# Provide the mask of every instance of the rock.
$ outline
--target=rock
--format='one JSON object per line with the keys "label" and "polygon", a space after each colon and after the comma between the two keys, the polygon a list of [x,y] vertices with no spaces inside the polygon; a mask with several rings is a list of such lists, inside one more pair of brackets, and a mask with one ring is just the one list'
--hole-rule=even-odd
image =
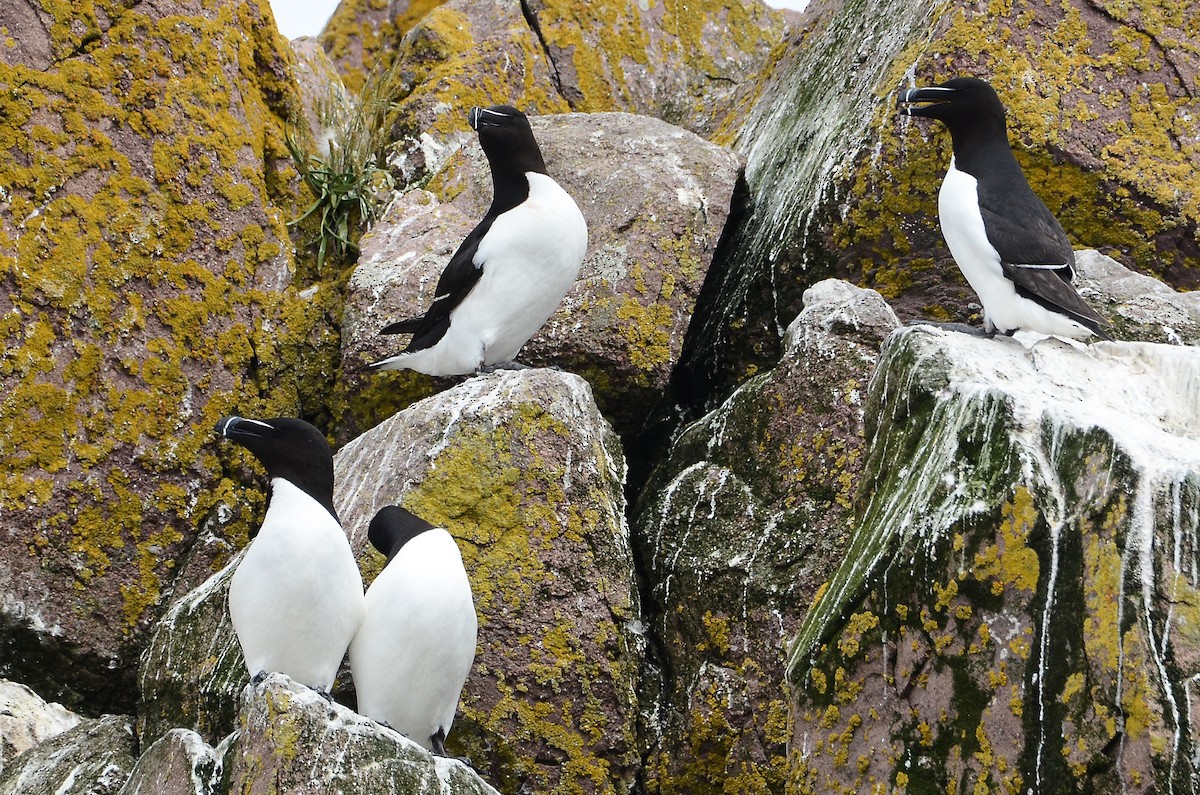
{"label": "rock", "polygon": [[733,148],[747,158],[748,211],[730,231],[728,244],[714,263],[711,290],[698,308],[682,366],[698,382],[704,408],[711,408],[750,373],[776,360],[782,319],[794,316],[806,286],[833,275],[879,291],[904,320],[966,321],[979,312],[978,301],[949,256],[936,223],[936,195],[950,157],[950,137],[940,125],[897,115],[894,101],[900,89],[964,74],[988,78],[1008,106],[1009,138],[1034,189],[1060,219],[1077,248],[1094,247],[1183,289],[1199,284],[1200,150],[1195,144],[1197,44],[1180,30],[1196,27],[1191,4],[1173,2],[1144,11],[1077,0],[1051,6],[1027,0],[997,8],[925,1],[882,0],[868,6],[816,0],[806,9],[806,23],[766,75]]}
{"label": "rock", "polygon": [[119,716],[106,716],[98,719],[89,719],[24,753],[7,766],[0,778],[0,795],[117,795],[134,765],[132,728],[126,718]]}
{"label": "rock", "polygon": [[746,98],[746,87],[767,61],[771,48],[780,42],[785,28],[784,16],[758,0],[737,4],[703,0],[678,11],[664,4],[614,2],[568,3],[552,0],[521,4],[510,0],[452,0],[389,6],[387,15],[363,2],[344,2],[320,38],[352,88],[360,87],[364,73],[360,64],[400,69],[406,86],[400,101],[402,120],[396,132],[400,154],[394,165],[401,182],[416,184],[439,167],[441,159],[471,135],[463,114],[446,109],[507,103],[537,114],[620,111],[657,117],[711,139]]}
{"label": "rock", "polygon": [[404,86],[397,101],[398,121],[393,133],[395,154],[389,162],[401,185],[422,183],[463,143],[476,138],[465,117],[472,105],[488,106],[502,104],[516,105],[529,115],[561,113],[571,109],[554,87],[553,69],[535,33],[528,25],[522,4],[511,0],[451,0],[430,10],[398,41],[391,68],[400,70]]}
{"label": "rock", "polygon": [[1076,251],[1077,285],[1082,292],[1113,323],[1113,335],[1118,339],[1177,344],[1200,345],[1200,294],[1177,292],[1159,280],[1130,270],[1117,261],[1094,250]]}
{"label": "rock", "polygon": [[[0,309],[3,362],[0,366],[0,537],[0,675],[27,683],[45,696],[89,712],[132,711],[136,660],[176,577],[175,565],[219,500],[208,488],[222,473],[218,458],[206,453],[212,423],[239,402],[259,398],[258,376],[271,383],[275,367],[287,365],[274,292],[288,282],[291,264],[285,214],[295,200],[281,128],[296,95],[273,24],[257,2],[201,3],[193,0],[116,4],[0,3],[0,82],[8,87],[0,104],[0,185]],[[286,407],[287,378],[272,384],[271,405]],[[256,344],[264,321],[271,330],[272,343]],[[256,372],[260,354],[271,373]]]}
{"label": "rock", "polygon": [[316,153],[324,155],[328,159],[328,140],[331,133],[329,122],[343,114],[350,102],[350,98],[335,67],[316,39],[307,36],[291,40],[290,45],[296,61],[295,74],[308,133],[315,146]]}
{"label": "rock", "polygon": [[505,792],[628,793],[638,770],[636,686],[642,648],[636,580],[624,511],[624,461],[618,440],[597,409],[586,382],[575,375],[536,369],[477,376],[450,390],[417,403],[342,448],[336,456],[336,503],[368,581],[383,559],[366,545],[365,534],[370,518],[383,506],[398,503],[457,537],[479,615],[479,650],[447,743],[452,753],[466,755],[486,779]]}
{"label": "rock", "polygon": [[222,769],[221,755],[194,732],[186,729],[173,729],[149,746],[138,760],[119,795],[213,795],[228,791],[221,785]]}
{"label": "rock", "polygon": [[[530,119],[551,173],[576,200],[589,224],[589,247],[579,279],[559,309],[517,358],[531,365],[555,365],[587,377],[606,416],[623,435],[639,429],[669,379],[725,221],[740,172],[738,159],[727,151],[658,120],[624,114],[573,114]],[[461,241],[485,213],[491,201],[491,179],[483,153],[475,142],[437,174],[427,190],[408,192],[392,204],[379,224],[362,239],[362,255],[350,281],[343,325],[343,381],[350,396],[351,429],[368,427],[397,402],[411,397],[415,385],[430,383],[426,376],[367,373],[364,365],[399,350],[408,338],[380,336],[377,331],[391,321],[421,313],[430,304],[439,274]]]}
{"label": "rock", "polygon": [[650,624],[661,656],[644,690],[645,709],[657,717],[647,778],[651,792],[783,792],[787,774],[787,701],[780,684],[786,670],[787,647],[820,584],[839,563],[854,520],[850,509],[863,464],[863,401],[882,341],[897,326],[895,315],[876,292],[829,279],[805,292],[805,308],[787,330],[785,354],[776,368],[746,381],[723,405],[684,430],[643,492],[633,527],[654,612]]}
{"label": "rock", "polygon": [[1098,343],[1084,349],[1055,340],[990,339],[916,326],[889,337],[866,404],[871,442],[863,481],[861,519],[846,556],[807,616],[794,643],[788,678],[792,695],[792,783],[798,793],[858,792],[867,780],[913,791],[1020,791],[1082,793],[1191,791],[1195,773],[1190,683],[1199,670],[1197,578],[1191,560],[1200,538],[1200,432],[1200,349],[1144,343]]}
{"label": "rock", "polygon": [[273,673],[257,687],[247,687],[243,696],[238,733],[224,757],[229,791],[251,795],[262,793],[289,793],[319,795],[336,791],[345,795],[496,795],[496,791],[458,760],[435,757],[407,738],[338,704],[327,702],[316,692],[281,675]]}
{"label": "rock", "polygon": [[442,0],[392,0],[385,5],[369,0],[341,0],[319,36],[319,42],[353,91],[360,90],[368,75],[376,68],[385,66],[395,44],[426,12],[440,4]]}
{"label": "rock", "polygon": [[767,63],[771,50],[781,42],[785,28],[783,15],[758,0],[736,3],[701,0],[680,8],[666,3],[630,3],[611,0],[581,4],[554,0],[530,0],[527,12],[553,63],[556,84],[574,111],[591,112],[615,110],[657,117],[711,139],[742,96],[740,87],[753,80]]}
{"label": "rock", "polygon": [[140,703],[137,725],[139,740],[144,747],[156,742],[177,727],[185,727],[214,743],[235,728],[241,690],[250,679],[232,625],[227,606],[229,582],[241,558],[240,554],[224,568],[170,606],[159,622],[141,661],[138,672]]}
{"label": "rock", "polygon": [[27,687],[19,683],[0,680],[0,774],[4,773],[5,765],[18,755],[74,727],[81,721],[81,717],[56,703],[47,703]]}

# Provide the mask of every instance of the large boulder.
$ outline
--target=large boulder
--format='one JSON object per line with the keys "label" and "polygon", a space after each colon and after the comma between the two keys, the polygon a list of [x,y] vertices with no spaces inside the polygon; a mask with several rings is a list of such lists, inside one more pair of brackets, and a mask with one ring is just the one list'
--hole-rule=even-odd
{"label": "large boulder", "polygon": [[1200,348],[1143,343],[1098,343],[1086,348],[1051,339],[987,338],[914,326],[889,337],[867,401],[871,443],[862,486],[862,516],[843,562],[815,602],[794,643],[788,678],[792,695],[792,779],[796,792],[857,792],[868,786],[923,791],[1027,791],[1064,793],[1193,792],[1196,779],[1195,701],[1190,684],[1200,671],[1195,554],[1200,527],[1195,507],[1200,500]]}
{"label": "large boulder", "polygon": [[[635,778],[638,761],[636,685],[642,645],[634,569],[624,514],[624,462],[619,441],[596,407],[585,380],[547,369],[484,375],[414,405],[343,447],[335,457],[335,504],[369,583],[383,561],[366,542],[366,528],[378,508],[397,503],[446,528],[458,539],[472,585],[480,623],[479,650],[447,746],[470,757],[481,773],[506,791],[625,792]],[[142,662],[142,743],[149,743],[175,726],[198,731],[212,744],[236,727],[246,673],[226,609],[227,582],[236,562],[170,607]]]}
{"label": "large boulder", "polygon": [[[535,117],[530,120],[552,175],[576,199],[589,225],[589,246],[579,278],[558,310],[518,355],[521,361],[535,365],[551,364],[583,375],[592,385],[601,409],[623,435],[638,429],[665,387],[681,349],[688,324],[727,217],[741,168],[738,157],[681,129],[651,118],[615,113]],[[343,433],[370,426],[431,379],[414,374],[366,373],[365,364],[398,351],[407,338],[377,335],[380,328],[395,320],[421,313],[431,303],[438,276],[461,241],[485,213],[493,197],[490,173],[478,143],[469,145],[437,174],[426,190],[411,191],[398,198],[361,244],[363,253],[350,281],[343,325],[343,365],[349,412]]]}
{"label": "large boulder", "polygon": [[624,511],[624,460],[618,439],[599,412],[586,382],[575,375],[537,369],[484,375],[411,406],[342,448],[337,455],[336,502],[368,579],[383,561],[364,541],[368,521],[383,505],[399,504],[451,532],[459,541],[479,616],[479,648],[447,747],[469,757],[484,777],[505,792],[626,793],[633,785],[639,765],[636,687],[642,647],[636,578]]}
{"label": "large boulder", "polygon": [[657,651],[642,691],[654,716],[646,781],[650,792],[782,792],[787,778],[787,700],[783,687],[788,645],[820,585],[840,562],[853,525],[852,501],[864,461],[863,403],[883,339],[898,325],[894,314],[877,293],[830,279],[805,292],[805,308],[787,330],[784,355],[776,367],[747,381],[720,407],[685,429],[644,490],[633,529],[649,596],[647,612]]}
{"label": "large boulder", "polygon": [[261,3],[245,0],[216,4],[193,0],[114,4],[0,3],[0,81],[6,88],[0,104],[0,315],[0,438],[0,675],[23,681],[45,696],[95,712],[132,709],[137,656],[176,576],[176,563],[220,498],[208,488],[222,473],[218,459],[205,453],[212,423],[238,403],[258,399],[259,381],[282,366],[271,402],[295,411],[284,338],[259,339],[260,326],[275,310],[275,291],[290,281],[290,246],[283,216],[295,200],[281,128],[296,99],[280,38]]}
{"label": "large boulder", "polygon": [[807,22],[762,82],[758,98],[733,146],[747,158],[748,212],[730,232],[730,244],[714,264],[712,295],[700,306],[683,365],[715,396],[704,404],[711,407],[737,383],[778,357],[781,320],[796,313],[805,287],[833,275],[879,291],[903,319],[968,320],[980,307],[946,250],[936,222],[936,194],[950,157],[950,139],[942,124],[899,117],[894,104],[898,90],[963,74],[991,80],[1009,109],[1009,137],[1031,183],[1079,247],[1093,247],[1182,288],[1200,284],[1200,203],[1197,199],[1200,164],[1194,121],[1200,112],[1196,80],[1195,8],[1187,3],[1121,7],[1076,0],[1052,5],[1026,0],[998,6],[966,5],[935,0],[876,0],[864,4],[816,0],[807,9]]}

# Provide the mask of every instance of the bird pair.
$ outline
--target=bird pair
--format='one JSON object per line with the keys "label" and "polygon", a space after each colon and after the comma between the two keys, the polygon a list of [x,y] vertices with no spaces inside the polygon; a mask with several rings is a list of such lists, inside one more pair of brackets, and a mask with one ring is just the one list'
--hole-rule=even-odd
{"label": "bird pair", "polygon": [[[495,197],[486,215],[461,244],[440,277],[432,304],[423,315],[389,325],[380,333],[413,335],[405,351],[371,365],[378,370],[407,368],[433,375],[467,374],[509,362],[555,310],[577,276],[587,245],[587,226],[575,202],[546,172],[545,163],[525,115],[510,106],[471,109],[468,121],[477,132],[491,170]],[[939,194],[939,219],[949,250],[983,305],[985,332],[1010,334],[1020,329],[1077,339],[1095,335],[1107,340],[1106,323],[1074,290],[1074,254],[1069,240],[1056,218],[1030,188],[1008,144],[1003,103],[989,84],[976,78],[955,78],[941,85],[904,91],[899,98],[906,114],[941,119],[950,130],[954,153]]]}
{"label": "bird pair", "polygon": [[445,755],[444,740],[450,731],[461,691],[474,660],[477,624],[471,590],[457,545],[449,534],[398,506],[383,507],[369,523],[368,541],[388,560],[364,596],[361,576],[333,503],[334,473],[332,453],[326,438],[313,425],[295,418],[259,420],[227,416],[216,425],[217,434],[247,448],[267,470],[270,484],[268,507],[259,531],[230,579],[228,601],[230,615],[248,670],[256,683],[269,672],[280,672],[327,695],[348,648],[360,713],[391,727],[436,753]]}

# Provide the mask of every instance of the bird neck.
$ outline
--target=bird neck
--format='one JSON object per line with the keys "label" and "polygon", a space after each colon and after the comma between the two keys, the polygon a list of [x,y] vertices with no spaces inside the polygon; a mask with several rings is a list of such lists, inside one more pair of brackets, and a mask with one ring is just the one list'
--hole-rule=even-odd
{"label": "bird neck", "polygon": [[952,128],[951,132],[956,168],[977,178],[983,175],[1012,170],[1021,171],[1008,142],[1006,127],[1002,119],[997,122],[976,124],[967,129]]}
{"label": "bird neck", "polygon": [[528,172],[546,174],[546,168],[540,151],[535,147],[518,152],[492,153],[486,150],[493,181],[493,201],[491,212],[496,215],[514,208],[526,200],[529,194]]}

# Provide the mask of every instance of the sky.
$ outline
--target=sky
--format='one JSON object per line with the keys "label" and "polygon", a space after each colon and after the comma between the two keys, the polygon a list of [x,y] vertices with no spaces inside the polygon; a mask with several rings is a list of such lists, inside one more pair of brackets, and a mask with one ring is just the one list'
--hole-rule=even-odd
{"label": "sky", "polygon": [[[302,36],[313,36],[318,35],[338,4],[338,0],[270,0],[272,10],[281,33],[290,39]],[[766,0],[767,4],[779,8],[790,8],[801,10],[808,4],[809,0]]]}

